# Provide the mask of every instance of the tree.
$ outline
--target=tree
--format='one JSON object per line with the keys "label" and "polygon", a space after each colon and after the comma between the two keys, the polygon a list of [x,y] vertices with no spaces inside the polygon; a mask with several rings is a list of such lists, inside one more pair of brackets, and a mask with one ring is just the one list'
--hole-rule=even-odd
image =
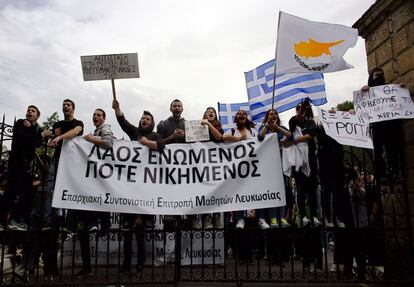
{"label": "tree", "polygon": [[[40,125],[43,130],[51,130],[55,122],[59,121],[59,117],[58,112],[55,112],[50,116]],[[40,147],[35,151],[41,156],[45,154],[45,150],[47,150],[47,155],[50,157],[52,157],[54,153],[54,149],[52,148],[48,148],[46,146]]]}
{"label": "tree", "polygon": [[339,111],[348,111],[355,108],[354,107],[354,106],[352,101],[345,101],[345,102],[338,104],[336,108]]}
{"label": "tree", "polygon": [[43,122],[41,126],[42,129],[46,129],[51,130],[55,122],[59,121],[59,117],[58,112],[54,112],[51,116],[46,119],[47,120]]}

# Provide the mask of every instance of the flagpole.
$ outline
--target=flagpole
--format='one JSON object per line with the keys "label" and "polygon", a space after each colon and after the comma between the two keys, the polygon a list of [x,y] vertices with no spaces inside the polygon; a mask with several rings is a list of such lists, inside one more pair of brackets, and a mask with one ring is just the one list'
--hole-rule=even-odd
{"label": "flagpole", "polygon": [[[278,45],[277,44],[277,40],[276,42],[275,56],[274,69],[273,82],[272,99],[272,109],[274,109],[274,101],[276,86],[275,82],[276,78],[276,66],[277,52],[278,48],[277,50]],[[278,33],[279,33],[280,19],[281,15],[281,11],[279,11],[278,25],[277,32]]]}
{"label": "flagpole", "polygon": [[244,76],[245,80],[246,90],[248,102],[247,101],[249,108],[250,119],[253,123],[253,117],[251,113],[250,106],[250,102],[248,90],[248,86],[246,78],[246,72],[244,72]]}

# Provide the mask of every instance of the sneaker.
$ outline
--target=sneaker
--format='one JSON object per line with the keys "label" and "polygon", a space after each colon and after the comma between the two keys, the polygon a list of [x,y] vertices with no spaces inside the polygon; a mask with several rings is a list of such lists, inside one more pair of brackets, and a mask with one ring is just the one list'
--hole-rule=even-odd
{"label": "sneaker", "polygon": [[131,230],[132,229],[132,225],[131,225],[127,222],[125,222],[121,227],[121,231],[122,231],[126,232]]}
{"label": "sneaker", "polygon": [[337,227],[340,228],[345,228],[346,226],[345,225],[341,220],[337,219],[336,222]]}
{"label": "sneaker", "polygon": [[318,226],[322,225],[321,224],[321,223],[318,219],[317,217],[313,217],[313,222],[315,227]]}
{"label": "sneaker", "polygon": [[306,216],[304,217],[303,217],[302,221],[302,225],[303,227],[307,226],[310,222],[310,221]]}
{"label": "sneaker", "polygon": [[74,234],[70,229],[65,226],[64,225],[61,229],[62,236],[62,240],[70,240],[74,238]]}
{"label": "sneaker", "polygon": [[204,228],[207,229],[212,229],[213,227],[213,226],[212,222],[211,217],[206,217],[204,221]]}
{"label": "sneaker", "polygon": [[265,230],[270,228],[270,227],[266,221],[264,220],[266,219],[260,218],[258,221],[259,228]]}
{"label": "sneaker", "polygon": [[270,223],[270,227],[273,228],[277,228],[278,226],[278,222],[276,218],[271,218]]}
{"label": "sneaker", "polygon": [[236,228],[237,229],[244,229],[245,225],[245,223],[244,219],[240,219],[237,221]]}
{"label": "sneaker", "polygon": [[53,228],[49,225],[44,225],[41,229],[41,231],[48,231],[52,229]]}
{"label": "sneaker", "polygon": [[325,218],[325,222],[324,220],[325,224],[325,227],[328,228],[333,228],[334,226],[331,220],[329,220]]}
{"label": "sneaker", "polygon": [[98,230],[98,226],[94,224],[95,225],[91,225],[89,228],[89,231],[92,232],[96,232]]}
{"label": "sneaker", "polygon": [[197,218],[194,218],[192,221],[192,229],[197,229],[197,230],[202,228],[202,224],[200,222]]}
{"label": "sneaker", "polygon": [[289,227],[291,226],[287,221],[285,218],[281,218],[280,221],[282,228]]}
{"label": "sneaker", "polygon": [[24,222],[20,223],[18,223],[14,220],[12,220],[8,226],[8,229],[18,231],[27,231],[27,226]]}

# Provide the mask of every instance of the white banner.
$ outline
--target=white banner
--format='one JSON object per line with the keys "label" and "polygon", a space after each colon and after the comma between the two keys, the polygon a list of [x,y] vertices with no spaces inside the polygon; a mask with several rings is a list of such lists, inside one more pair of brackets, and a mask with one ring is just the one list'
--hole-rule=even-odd
{"label": "white banner", "polygon": [[339,144],[365,148],[373,149],[373,145],[369,125],[362,116],[358,115],[354,115],[344,111],[338,111],[334,112],[318,108],[319,117],[322,122],[326,134],[338,142]]}
{"label": "white banner", "polygon": [[81,56],[82,69],[84,81],[101,80],[115,79],[128,78],[138,78],[141,76],[139,74],[138,57],[137,53],[128,53],[124,54],[95,55],[85,56]]}
{"label": "white banner", "polygon": [[57,208],[92,210],[130,213],[175,215],[196,214],[285,206],[285,193],[277,138],[273,134],[260,143],[255,139],[229,144],[216,144],[212,142],[185,144],[170,144],[161,152],[150,150],[137,142],[115,141],[112,148],[105,151],[79,137],[63,143],[55,187],[52,205]]}
{"label": "white banner", "polygon": [[360,90],[353,92],[354,104],[355,110],[358,112],[370,123],[378,122],[397,119],[401,119],[414,118],[414,105],[407,88],[401,88],[400,85],[392,84],[380,86],[372,87],[367,92],[363,92]]}

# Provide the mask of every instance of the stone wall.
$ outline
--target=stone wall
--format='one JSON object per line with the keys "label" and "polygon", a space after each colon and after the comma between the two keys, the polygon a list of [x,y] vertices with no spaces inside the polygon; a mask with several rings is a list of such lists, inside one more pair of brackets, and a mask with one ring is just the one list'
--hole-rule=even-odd
{"label": "stone wall", "polygon": [[[368,70],[380,66],[384,71],[387,82],[392,83],[407,83],[413,98],[414,92],[414,0],[377,0],[352,27],[359,29],[359,33],[365,40],[368,65]],[[387,252],[386,265],[388,276],[401,276],[406,278],[411,276],[409,269],[402,272],[405,268],[411,268],[413,264],[413,242],[409,243],[406,239],[414,239],[414,120],[407,120],[403,123],[405,146],[405,161],[404,166],[406,181],[401,184],[396,184],[385,190],[388,195],[384,203],[385,229],[385,241]],[[411,228],[411,238],[407,232],[402,232],[387,231],[387,227],[404,227]],[[403,254],[411,251],[411,255],[405,263]],[[407,211],[411,220],[406,221]],[[404,204],[408,198],[408,207]],[[398,217],[402,220],[394,220]]]}

